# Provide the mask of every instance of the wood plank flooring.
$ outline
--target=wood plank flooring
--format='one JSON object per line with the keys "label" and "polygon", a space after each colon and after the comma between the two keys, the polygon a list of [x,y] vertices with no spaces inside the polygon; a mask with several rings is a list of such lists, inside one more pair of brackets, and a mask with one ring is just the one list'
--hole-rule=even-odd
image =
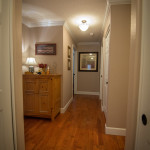
{"label": "wood plank flooring", "polygon": [[25,118],[24,122],[25,124],[25,136],[26,150],[123,150],[125,143],[125,137],[108,135],[105,135],[104,131],[105,121],[104,113],[101,112],[101,108],[100,103],[97,96],[81,95],[75,95],[73,101],[67,111],[63,114],[58,115],[56,119],[53,122],[48,119],[32,118]]}

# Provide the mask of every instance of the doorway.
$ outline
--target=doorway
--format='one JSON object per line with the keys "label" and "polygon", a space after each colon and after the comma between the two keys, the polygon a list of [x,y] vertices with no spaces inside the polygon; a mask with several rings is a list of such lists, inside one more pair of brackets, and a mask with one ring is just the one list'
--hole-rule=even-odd
{"label": "doorway", "polygon": [[103,102],[102,106],[103,104],[103,108],[105,115],[106,119],[107,117],[107,103],[108,87],[108,79],[109,63],[109,49],[110,33],[110,27],[109,25],[105,36],[104,43],[103,55],[104,59],[103,57],[104,61],[104,65],[103,80],[103,95],[102,93],[103,97]]}
{"label": "doorway", "polygon": [[73,47],[73,95],[77,93],[77,52],[74,46]]}
{"label": "doorway", "polygon": [[101,46],[101,52],[100,59],[101,57],[100,70],[100,93],[99,98],[101,101],[101,108],[103,112],[103,46]]}

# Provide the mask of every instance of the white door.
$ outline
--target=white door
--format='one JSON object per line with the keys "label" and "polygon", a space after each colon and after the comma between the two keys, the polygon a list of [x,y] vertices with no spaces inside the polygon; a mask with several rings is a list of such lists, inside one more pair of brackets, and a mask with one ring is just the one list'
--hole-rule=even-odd
{"label": "white door", "polygon": [[[103,92],[102,94],[103,82],[103,47],[101,47],[101,58],[100,71],[100,92],[99,99],[102,101],[102,96]],[[101,104],[102,106],[103,102],[101,102]]]}
{"label": "white door", "polygon": [[10,72],[10,29],[10,1],[8,0],[0,0],[0,150],[13,150],[15,149],[14,144],[13,132],[12,113],[12,109],[11,86],[11,82],[10,77],[11,79]]}
{"label": "white door", "polygon": [[78,93],[77,92],[77,52],[73,46],[73,82],[74,94]]}
{"label": "white door", "polygon": [[106,119],[107,117],[107,102],[108,88],[108,77],[109,63],[109,48],[110,34],[110,29],[109,26],[105,37],[105,41],[104,46],[105,44],[104,49],[104,79],[103,77],[104,81],[104,87],[103,94],[104,92],[103,97],[103,107]]}
{"label": "white door", "polygon": [[150,0],[143,0],[142,3],[142,35],[141,58],[141,63],[140,82],[139,98],[138,113],[137,132],[136,141],[135,150],[150,150],[150,37],[149,39],[150,33],[150,16],[149,18],[150,12]]}

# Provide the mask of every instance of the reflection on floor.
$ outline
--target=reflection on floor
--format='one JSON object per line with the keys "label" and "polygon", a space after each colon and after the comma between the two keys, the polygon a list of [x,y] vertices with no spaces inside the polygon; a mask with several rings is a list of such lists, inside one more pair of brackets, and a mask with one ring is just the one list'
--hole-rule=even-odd
{"label": "reflection on floor", "polygon": [[25,134],[26,150],[124,150],[125,137],[108,135],[105,135],[104,131],[105,119],[104,114],[101,110],[100,103],[98,96],[80,95],[75,95],[72,103],[66,112],[63,114],[58,115],[56,119],[52,123],[49,119],[29,118],[25,118]]}

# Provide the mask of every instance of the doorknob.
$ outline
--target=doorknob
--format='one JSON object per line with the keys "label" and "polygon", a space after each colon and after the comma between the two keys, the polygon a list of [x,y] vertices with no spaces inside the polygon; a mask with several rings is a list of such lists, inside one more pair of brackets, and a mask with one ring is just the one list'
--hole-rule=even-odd
{"label": "doorknob", "polygon": [[147,123],[147,118],[145,114],[143,114],[142,117],[142,121],[143,125],[145,125],[146,127]]}

